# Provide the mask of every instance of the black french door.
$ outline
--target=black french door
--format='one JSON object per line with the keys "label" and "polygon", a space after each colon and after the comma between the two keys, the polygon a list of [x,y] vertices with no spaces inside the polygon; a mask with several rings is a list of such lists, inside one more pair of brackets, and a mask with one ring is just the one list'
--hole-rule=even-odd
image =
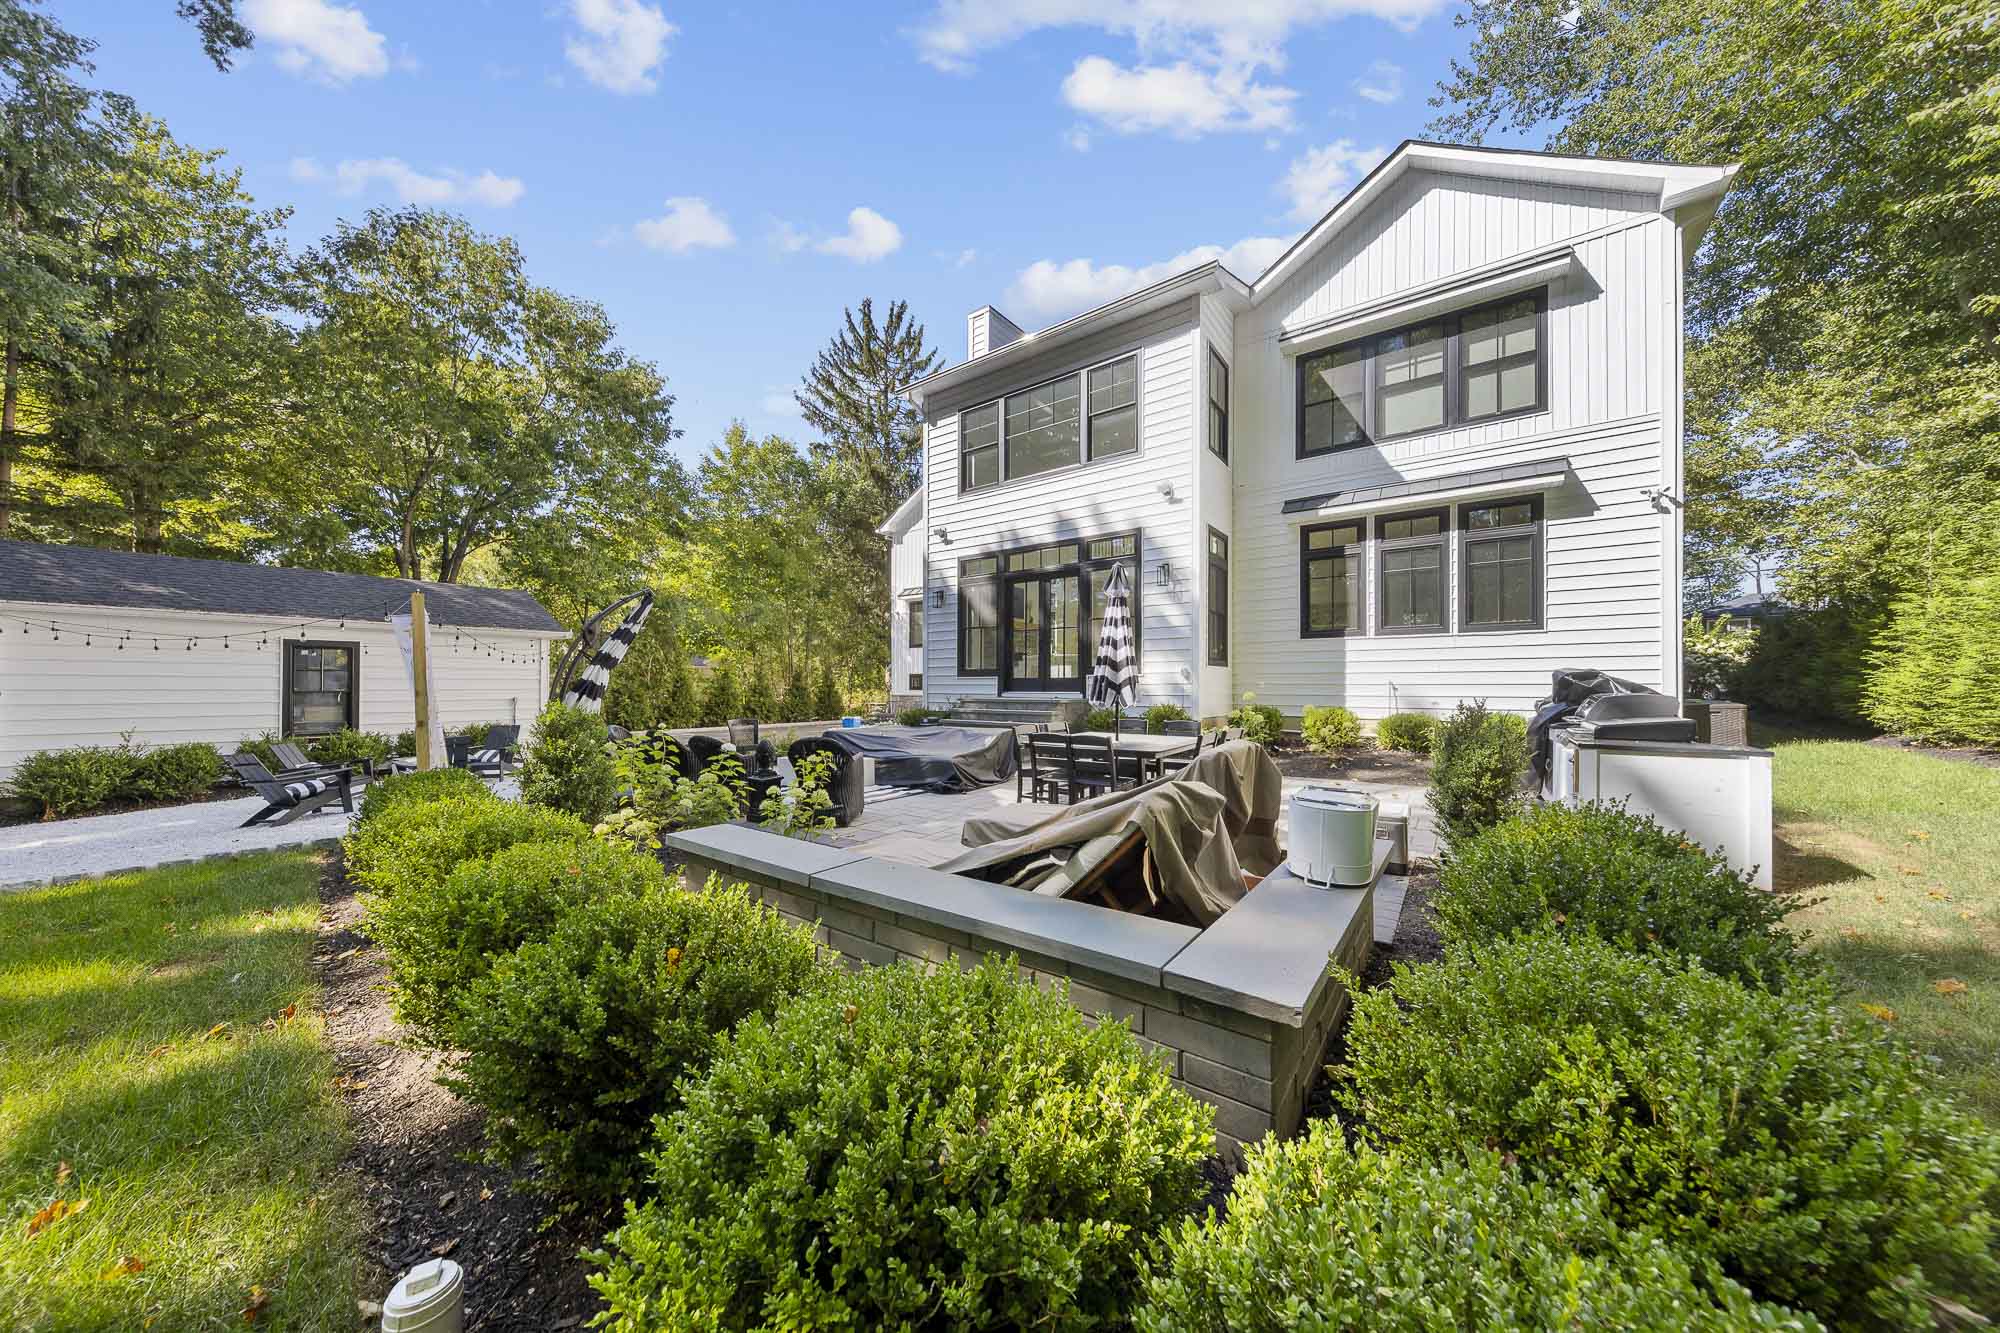
{"label": "black french door", "polygon": [[1083,686],[1084,656],[1081,631],[1084,618],[1079,574],[1073,573],[1011,576],[1005,581],[1007,642],[1003,654],[1002,691],[1079,692]]}

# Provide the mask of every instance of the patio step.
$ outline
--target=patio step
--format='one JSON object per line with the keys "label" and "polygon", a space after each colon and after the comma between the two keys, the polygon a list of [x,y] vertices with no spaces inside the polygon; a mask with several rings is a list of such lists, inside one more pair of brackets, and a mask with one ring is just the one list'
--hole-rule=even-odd
{"label": "patio step", "polygon": [[1050,722],[1055,715],[1057,706],[1054,701],[1029,699],[981,699],[960,701],[951,710],[951,716],[968,720],[992,722],[1005,722],[1020,725]]}

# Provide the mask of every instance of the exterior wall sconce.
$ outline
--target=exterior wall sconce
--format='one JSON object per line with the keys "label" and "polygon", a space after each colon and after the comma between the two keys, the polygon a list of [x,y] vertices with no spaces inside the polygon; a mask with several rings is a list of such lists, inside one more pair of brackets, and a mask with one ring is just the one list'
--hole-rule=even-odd
{"label": "exterior wall sconce", "polygon": [[1162,561],[1156,572],[1156,585],[1162,593],[1177,594],[1180,588],[1180,576],[1169,561]]}
{"label": "exterior wall sconce", "polygon": [[1163,498],[1169,503],[1175,502],[1176,498],[1175,484],[1170,480],[1160,482],[1158,489]]}
{"label": "exterior wall sconce", "polygon": [[930,597],[930,605],[937,610],[943,608],[945,601],[945,593],[941,585],[932,589]]}
{"label": "exterior wall sconce", "polygon": [[932,534],[940,545],[947,545],[952,544],[947,528],[939,527],[932,530]]}

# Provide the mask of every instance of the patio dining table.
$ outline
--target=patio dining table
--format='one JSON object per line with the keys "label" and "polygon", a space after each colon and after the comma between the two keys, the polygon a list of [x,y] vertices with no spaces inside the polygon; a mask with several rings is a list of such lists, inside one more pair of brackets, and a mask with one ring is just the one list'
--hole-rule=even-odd
{"label": "patio dining table", "polygon": [[1128,732],[1118,733],[1103,731],[1081,731],[1069,733],[1076,738],[1109,740],[1116,756],[1134,756],[1143,774],[1157,775],[1162,760],[1196,752],[1200,737],[1191,736]]}

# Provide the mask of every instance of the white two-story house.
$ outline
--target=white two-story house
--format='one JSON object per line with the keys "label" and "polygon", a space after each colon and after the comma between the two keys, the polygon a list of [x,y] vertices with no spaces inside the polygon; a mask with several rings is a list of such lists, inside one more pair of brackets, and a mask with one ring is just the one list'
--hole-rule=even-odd
{"label": "white two-story house", "polygon": [[1471,698],[1522,713],[1547,693],[1553,668],[1596,666],[1675,694],[1680,688],[1682,273],[1735,170],[1405,142],[1254,282],[1211,262],[1033,334],[988,307],[968,317],[968,359],[908,387],[926,425],[923,485],[881,530],[891,547],[892,698],[902,703],[1076,699],[1094,658],[1104,582],[1119,563],[1133,574],[1142,705],[1172,702],[1203,718],[1225,714],[1246,690],[1295,719],[1306,705],[1341,704],[1370,719],[1405,710],[1442,713]]}

